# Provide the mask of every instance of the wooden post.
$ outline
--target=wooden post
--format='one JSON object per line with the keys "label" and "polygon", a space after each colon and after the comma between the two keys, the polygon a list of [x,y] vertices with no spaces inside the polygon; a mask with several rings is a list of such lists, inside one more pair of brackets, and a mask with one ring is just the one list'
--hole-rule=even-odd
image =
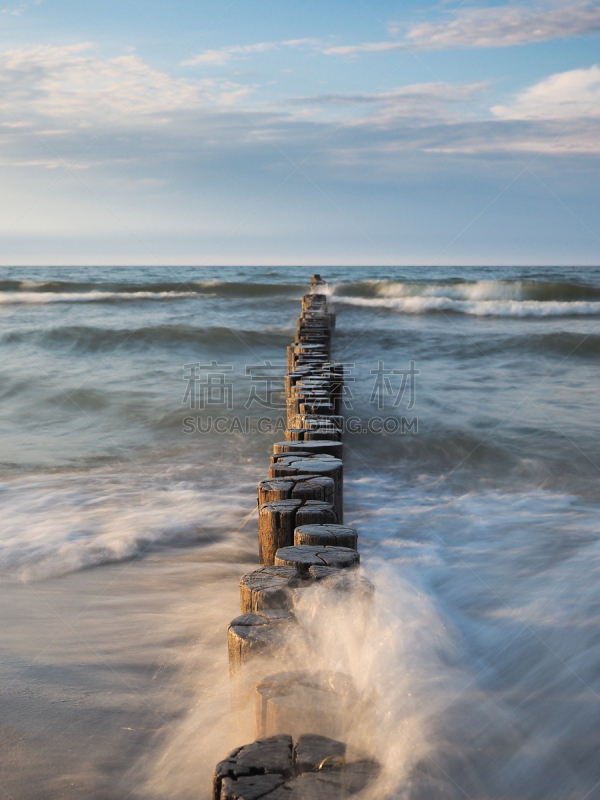
{"label": "wooden post", "polygon": [[[320,527],[327,527],[329,523],[333,528],[342,527],[335,524],[338,518],[334,506],[328,503],[312,500],[308,500],[296,513],[294,539],[294,544],[321,544],[324,542],[302,542],[296,541],[296,534],[299,527],[306,528],[307,526]],[[339,542],[328,542],[328,544],[338,544],[342,546],[351,546],[343,542]],[[349,531],[352,529],[345,529]]]}
{"label": "wooden post", "polygon": [[312,581],[316,582],[328,589],[348,593],[370,601],[373,597],[375,591],[375,587],[368,579],[361,575],[355,570],[341,570],[330,567],[320,566],[313,566],[309,568],[308,574]]}
{"label": "wooden post", "polygon": [[320,400],[312,398],[298,398],[298,414],[317,415],[321,415],[334,414],[334,405],[328,400]]}
{"label": "wooden post", "polygon": [[324,524],[304,523],[300,524],[300,519],[296,516],[297,526],[294,533],[294,545],[324,546],[328,547],[333,546],[349,548],[353,550],[357,550],[357,533],[354,529],[337,524]]}
{"label": "wooden post", "polygon": [[292,497],[307,502],[313,500],[318,500],[335,507],[335,483],[333,479],[325,476],[311,476],[310,480],[297,480],[292,491]]}
{"label": "wooden post", "polygon": [[[273,454],[271,457],[271,464],[276,464],[282,462],[291,457],[291,454],[285,453],[279,454]],[[303,451],[295,452],[294,455],[298,457],[311,457],[312,455],[310,452],[301,450]]]}
{"label": "wooden post", "polygon": [[267,503],[288,499],[298,499],[303,501],[312,500],[317,500],[328,503],[333,505],[335,497],[335,484],[333,479],[314,474],[302,474],[279,479],[262,481],[258,487],[258,503],[259,507]]}
{"label": "wooden post", "polygon": [[282,733],[287,730],[293,735],[299,735],[308,731],[327,736],[335,736],[347,732],[342,729],[350,723],[351,711],[360,700],[351,677],[341,672],[323,672],[303,670],[302,671],[282,672],[269,676],[255,687],[256,719],[256,737],[271,735],[276,731]]}
{"label": "wooden post", "polygon": [[286,633],[293,621],[293,617],[290,612],[283,610],[264,610],[259,614],[249,613],[238,616],[229,624],[228,635],[229,665],[232,676],[236,675],[249,660],[259,655],[266,655],[281,647]]}
{"label": "wooden post", "polygon": [[[312,734],[298,735],[295,748],[292,736],[283,734],[261,739],[232,751],[229,756],[218,764],[213,777],[213,800],[286,800],[341,800],[365,791],[379,776],[380,766],[372,759],[346,760],[346,744],[331,737]],[[328,687],[317,688],[325,697]],[[305,686],[310,690],[316,691],[312,686]]]}
{"label": "wooden post", "polygon": [[281,455],[274,456],[275,461],[270,465],[270,478],[283,477],[305,473],[316,473],[333,479],[335,483],[335,498],[334,503],[338,516],[339,523],[343,523],[343,461],[327,455],[302,457],[297,453],[291,456]]}
{"label": "wooden post", "polygon": [[285,432],[285,438],[287,442],[318,441],[336,441],[341,442],[341,433],[331,428],[325,428],[321,429],[317,427],[315,428],[308,427],[306,428],[288,428]]}
{"label": "wooden post", "polygon": [[301,580],[299,573],[294,568],[282,566],[273,566],[269,567],[263,567],[242,576],[240,580],[240,605],[242,614],[251,613],[256,614],[266,610],[291,610],[293,590],[300,586]]}
{"label": "wooden post", "polygon": [[315,441],[310,440],[306,440],[299,442],[290,441],[278,442],[274,444],[273,451],[275,454],[284,453],[294,454],[298,451],[319,455],[327,454],[339,459],[343,458],[343,444],[337,441],[324,439]]}
{"label": "wooden post", "polygon": [[344,423],[343,417],[336,415],[314,415],[298,414],[295,418],[291,420],[290,424],[292,428],[312,428],[316,429],[331,428],[341,433],[343,429]]}
{"label": "wooden post", "polygon": [[292,389],[286,400],[287,426],[290,427],[292,421],[299,413],[308,413],[301,410],[306,405],[315,406],[325,410],[329,408],[333,414],[334,406],[330,399],[329,394],[326,390],[309,389],[296,384]]}
{"label": "wooden post", "polygon": [[312,425],[314,426],[303,428],[286,428],[285,435],[286,442],[320,442],[325,441],[338,442],[342,442],[342,432],[331,425]]}
{"label": "wooden post", "polygon": [[286,499],[265,504],[259,508],[258,534],[259,546],[259,560],[262,565],[273,566],[276,551],[281,547],[287,546],[293,543],[296,511],[303,503],[297,499]]}
{"label": "wooden post", "polygon": [[[260,740],[232,751],[229,756],[218,764],[215,770],[213,782],[213,800],[222,800],[222,782],[227,779],[234,781],[252,776],[267,776],[271,779],[276,776],[281,779],[273,784],[274,789],[292,776],[293,752],[293,742],[291,736],[282,735]],[[256,797],[263,796],[257,793]]]}
{"label": "wooden post", "polygon": [[340,569],[350,569],[358,567],[360,562],[360,557],[357,551],[345,547],[325,546],[326,547],[301,545],[283,548],[277,551],[274,564],[284,566],[292,566],[302,575],[307,575],[311,566],[328,566]]}
{"label": "wooden post", "polygon": [[258,504],[259,508],[268,503],[291,498],[291,494],[295,483],[292,478],[281,478],[279,479],[265,480],[258,484]]}

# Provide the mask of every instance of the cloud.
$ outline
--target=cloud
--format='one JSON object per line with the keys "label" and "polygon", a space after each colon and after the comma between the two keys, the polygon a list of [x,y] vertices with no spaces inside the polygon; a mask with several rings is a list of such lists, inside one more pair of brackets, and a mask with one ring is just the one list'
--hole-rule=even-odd
{"label": "cloud", "polygon": [[250,45],[238,46],[212,50],[206,50],[198,54],[192,58],[182,62],[182,66],[193,66],[201,64],[212,65],[222,65],[227,63],[234,59],[255,53],[262,53],[275,50],[280,45],[270,42],[264,42]]}
{"label": "cloud", "polygon": [[520,93],[512,104],[494,106],[491,110],[496,117],[503,119],[537,120],[542,119],[568,119],[582,116],[589,117],[600,117],[600,68],[596,64],[588,69],[579,69],[552,75]]}
{"label": "cloud", "polygon": [[436,120],[449,116],[456,120],[457,110],[482,93],[487,87],[486,82],[459,86],[440,82],[407,85],[388,92],[367,94],[361,93],[333,94],[294,98],[289,101],[290,105],[301,105],[306,113],[312,108],[327,109],[342,107],[348,110],[358,108],[362,113],[349,118],[347,124],[353,126],[390,126],[402,119],[412,125],[423,120]]}
{"label": "cloud", "polygon": [[364,53],[381,52],[388,52],[398,50],[406,49],[406,44],[403,42],[376,42],[372,43],[366,43],[358,45],[353,45],[337,46],[325,48],[322,52],[326,55],[356,56]]}
{"label": "cloud", "polygon": [[455,125],[454,136],[428,146],[428,151],[450,154],[483,155],[513,151],[549,155],[600,155],[600,68],[595,65],[587,69],[578,69],[552,75],[517,94],[511,103],[504,105],[496,105],[491,108],[493,119],[474,122],[468,125]]}
{"label": "cloud", "polygon": [[[402,160],[448,153],[485,157],[505,153],[506,147],[516,150],[600,154],[600,122],[597,113],[590,110],[580,119],[575,115],[599,95],[600,73],[598,67],[552,76],[529,88],[482,119],[481,102],[487,90],[486,84],[451,85],[446,83],[413,84],[374,94],[342,93],[290,98],[270,104],[264,99],[243,103],[261,87],[228,81],[184,79],[163,75],[133,53],[110,59],[98,58],[89,42],[65,47],[41,47],[0,53],[0,165],[43,171],[60,164],[51,154],[55,152],[66,164],[80,157],[76,168],[93,170],[120,185],[127,180],[186,180],[194,171],[222,173],[255,170],[266,175],[290,165],[282,153],[300,162],[307,152],[314,152],[311,161],[322,173],[376,175],[384,182],[393,179]],[[565,131],[565,114],[573,122]]]}
{"label": "cloud", "polygon": [[531,7],[523,6],[499,6],[480,9],[459,10],[455,14],[455,18],[448,23],[438,26],[427,22],[414,27],[406,34],[407,41],[418,46],[423,45],[430,49],[454,47],[504,47],[582,35],[600,30],[600,4],[585,1],[554,4],[537,4]]}
{"label": "cloud", "polygon": [[288,48],[316,47],[321,44],[320,40],[305,38],[278,42],[265,42],[248,45],[238,45],[220,49],[206,50],[187,60],[181,63],[185,66],[208,65],[221,66],[235,59],[242,58],[257,53],[262,53],[274,51],[283,47]]}
{"label": "cloud", "polygon": [[[565,1],[559,2],[539,2],[529,6],[507,5],[453,10],[450,18],[435,23],[427,22],[411,26],[401,41],[374,42],[350,46],[329,47],[322,51],[326,54],[354,56],[364,53],[381,52],[416,48],[423,49],[476,48],[506,47],[590,34],[600,30],[600,4],[587,0]],[[398,35],[400,28],[396,22],[388,26],[391,32]]]}
{"label": "cloud", "polygon": [[[393,164],[394,157],[409,153],[449,154],[471,156],[509,156],[510,152],[537,153],[550,156],[579,154],[600,155],[600,67],[594,67],[553,75],[519,93],[510,104],[491,107],[491,120],[480,107],[489,84],[451,85],[447,83],[416,84],[377,94],[335,94],[290,99],[290,105],[301,107],[302,113],[297,119],[320,121],[333,109],[342,109],[344,113],[336,135],[340,141],[352,141],[352,145],[338,148],[348,164],[354,158],[363,164],[368,161]],[[361,136],[354,140],[352,132],[359,131]]]}
{"label": "cloud", "polygon": [[232,83],[221,83],[211,80],[192,81],[164,74],[154,69],[133,53],[110,59],[101,59],[93,55],[93,46],[88,42],[60,47],[43,46],[25,50],[11,50],[0,54],[0,90],[2,94],[0,121],[3,125],[20,121],[32,129],[43,131],[49,127],[76,126],[83,129],[106,124],[122,114],[124,125],[164,124],[172,113],[231,103],[255,88]]}

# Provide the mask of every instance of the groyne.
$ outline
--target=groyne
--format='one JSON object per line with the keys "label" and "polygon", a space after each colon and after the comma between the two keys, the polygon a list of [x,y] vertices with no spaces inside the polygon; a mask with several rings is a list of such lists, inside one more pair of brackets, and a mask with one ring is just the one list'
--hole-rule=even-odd
{"label": "groyne", "polygon": [[[316,586],[324,591],[324,598],[359,598],[362,605],[372,595],[373,587],[359,572],[358,532],[344,524],[344,492],[342,403],[344,391],[344,367],[332,360],[332,336],[336,317],[329,306],[327,286],[318,274],[312,276],[309,292],[303,297],[295,338],[287,350],[287,374],[285,378],[287,425],[284,441],[274,444],[268,476],[258,485],[258,551],[260,566],[240,579],[240,614],[231,621],[227,631],[233,715],[253,715],[256,740],[235,750],[215,767],[212,800],[328,800],[366,793],[376,780],[381,767],[371,755],[349,749],[343,735],[362,700],[350,676],[342,671],[306,668],[314,642],[294,611],[305,592]],[[297,653],[301,651],[309,656],[298,662]]]}

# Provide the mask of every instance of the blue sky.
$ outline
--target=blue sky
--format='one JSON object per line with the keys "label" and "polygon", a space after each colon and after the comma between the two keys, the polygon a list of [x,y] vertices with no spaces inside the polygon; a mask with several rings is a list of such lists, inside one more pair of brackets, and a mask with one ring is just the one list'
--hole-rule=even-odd
{"label": "blue sky", "polygon": [[381,0],[283,3],[272,0],[185,1],[121,0],[93,4],[70,0],[0,0],[1,49],[0,54],[0,264],[284,264],[600,264],[600,3],[584,1],[395,3]]}

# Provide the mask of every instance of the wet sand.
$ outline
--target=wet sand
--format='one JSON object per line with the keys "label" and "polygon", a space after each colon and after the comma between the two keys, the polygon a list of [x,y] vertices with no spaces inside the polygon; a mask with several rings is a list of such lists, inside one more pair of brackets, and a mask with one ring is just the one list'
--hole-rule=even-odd
{"label": "wet sand", "polygon": [[[171,796],[202,798],[208,796],[210,771],[227,745],[228,725],[216,726],[209,737],[195,729],[193,710],[205,701],[203,720],[210,720],[210,693],[215,715],[227,713],[227,673],[226,626],[239,607],[237,579],[248,567],[232,546],[169,551],[132,562],[85,571],[29,585],[5,576],[0,589],[2,613],[0,680],[0,746],[3,755],[0,770],[0,788],[14,800],[36,800],[44,798],[104,800]],[[165,754],[175,744],[181,758],[173,760]],[[175,779],[171,766],[180,772]]]}

